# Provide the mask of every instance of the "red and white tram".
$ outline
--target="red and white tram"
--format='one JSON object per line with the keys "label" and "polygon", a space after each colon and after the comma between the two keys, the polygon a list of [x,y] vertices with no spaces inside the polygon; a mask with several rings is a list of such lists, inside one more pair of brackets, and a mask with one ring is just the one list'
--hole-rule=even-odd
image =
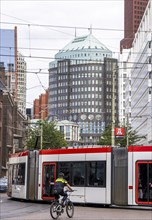
{"label": "red and white tram", "polygon": [[130,146],[128,148],[114,148],[107,146],[109,147],[91,147],[59,149],[55,149],[27,151],[10,155],[8,171],[8,196],[16,198],[31,200],[46,200],[48,201],[54,199],[53,194],[53,187],[55,179],[60,171],[64,172],[65,177],[72,187],[76,190],[72,195],[72,201],[76,203],[89,203],[109,205],[152,205],[152,146]]}

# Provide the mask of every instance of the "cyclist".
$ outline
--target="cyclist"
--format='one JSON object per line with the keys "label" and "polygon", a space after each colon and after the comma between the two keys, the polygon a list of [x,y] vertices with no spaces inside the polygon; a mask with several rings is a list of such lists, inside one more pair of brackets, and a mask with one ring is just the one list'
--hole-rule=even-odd
{"label": "cyclist", "polygon": [[54,193],[55,197],[58,201],[59,197],[59,195],[63,196],[62,200],[62,204],[63,206],[66,204],[64,204],[66,200],[68,195],[67,196],[67,192],[64,191],[64,187],[67,186],[70,191],[74,191],[73,190],[66,180],[64,178],[64,173],[60,172],[58,177],[55,182],[54,187]]}

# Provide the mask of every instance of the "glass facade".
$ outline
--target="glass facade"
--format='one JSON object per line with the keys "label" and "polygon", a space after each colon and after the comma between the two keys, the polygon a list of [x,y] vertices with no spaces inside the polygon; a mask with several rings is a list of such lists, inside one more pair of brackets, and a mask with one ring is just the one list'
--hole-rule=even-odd
{"label": "glass facade", "polygon": [[0,29],[0,62],[3,63],[4,63],[5,71],[10,72],[14,72],[15,70],[15,31],[13,30],[4,29]]}

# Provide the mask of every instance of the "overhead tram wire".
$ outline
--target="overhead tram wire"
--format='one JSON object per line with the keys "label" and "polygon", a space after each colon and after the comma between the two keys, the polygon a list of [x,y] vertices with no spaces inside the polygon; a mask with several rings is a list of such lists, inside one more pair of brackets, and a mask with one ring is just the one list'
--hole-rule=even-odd
{"label": "overhead tram wire", "polygon": [[38,85],[28,88],[25,89],[27,90],[35,89],[37,87],[41,87],[41,85]]}
{"label": "overhead tram wire", "polygon": [[[49,74],[49,72],[39,72],[41,73],[36,72],[26,71],[26,73],[37,74]],[[147,79],[149,78],[141,77],[132,77],[132,79],[136,79],[141,80]],[[127,77],[121,76],[123,77],[119,76],[118,77],[119,79],[123,79],[121,78],[125,79],[129,79],[129,77],[125,76]],[[64,74],[60,74],[63,75],[68,75],[66,73]]]}
{"label": "overhead tram wire", "polygon": [[[37,24],[32,24],[32,23],[16,17],[7,15],[2,13],[0,13],[1,14],[5,16],[11,17],[21,21],[27,22],[29,23],[16,23],[4,22],[0,22],[0,23],[11,24],[26,25],[29,27],[32,26],[40,26],[45,27],[49,29],[49,28],[48,27],[64,28],[71,28],[69,29],[73,28],[75,31],[76,27],[78,29],[85,29],[89,30],[90,28],[89,26],[89,28],[87,27],[80,27],[64,26],[49,25]],[[92,26],[91,29],[97,30],[116,31],[125,31],[122,29],[118,29],[102,28],[92,28]],[[66,34],[71,35],[71,34],[63,32],[62,33]],[[113,53],[119,53],[121,52],[117,52],[113,51]],[[31,38],[29,35],[29,42]],[[145,32],[150,32],[148,31],[142,31]],[[132,52],[135,54],[136,54],[136,52]],[[55,30],[53,31],[57,31],[59,30]],[[54,30],[52,29],[50,29],[50,30]],[[33,49],[35,48],[30,48]],[[42,50],[44,49],[39,49]],[[52,50],[54,49],[49,49]],[[137,53],[139,54],[138,51]],[[61,32],[60,30],[59,32]],[[46,48],[45,50],[47,50]],[[55,48],[54,50],[56,50]],[[146,54],[145,52],[144,54]],[[30,45],[30,42],[29,43]]]}
{"label": "overhead tram wire", "polygon": [[[89,27],[84,27],[76,26],[78,27],[72,26],[67,26],[55,25],[39,24],[30,24],[32,26],[39,27],[48,27],[52,28],[50,27],[57,28],[70,29],[74,29],[75,31],[75,28],[82,30],[87,30],[91,28]],[[107,31],[125,31],[122,29],[114,29],[110,28],[112,29],[108,28],[97,28],[93,27],[92,30]],[[26,23],[9,22],[5,22],[1,21],[0,23],[2,24],[6,24],[19,25],[27,26],[30,25]]]}
{"label": "overhead tram wire", "polygon": [[[50,49],[46,48],[36,48],[30,47],[31,50],[38,50],[51,51],[58,51],[61,49],[52,49],[48,48]],[[29,50],[29,48],[27,47],[18,47],[19,51],[21,49],[25,50]],[[10,49],[10,47],[2,46],[1,47],[1,48],[8,49]],[[11,47],[13,49],[16,47]]]}
{"label": "overhead tram wire", "polygon": [[[30,26],[41,27],[45,27],[50,28],[48,27],[53,28],[51,27],[56,28],[70,29],[74,29],[75,31],[75,28],[82,30],[89,30],[90,28],[91,27],[86,27],[74,26],[58,25],[41,24],[40,24],[30,24]],[[92,27],[92,30],[101,31],[119,31],[117,32],[123,31],[124,33],[124,29],[108,28],[104,28]],[[30,23],[26,23],[10,22],[0,21],[1,24],[6,24],[19,25],[28,26],[29,24]],[[148,31],[139,31],[141,32],[148,33],[146,32],[151,32],[150,30]]]}
{"label": "overhead tram wire", "polygon": [[[44,74],[48,75],[50,73],[48,72],[44,72],[40,71],[42,72],[34,71],[24,71],[28,74],[32,73],[30,74],[37,74],[35,75],[40,74]],[[140,80],[147,79],[149,78],[143,77],[132,77],[132,79],[139,79]],[[125,79],[129,79],[129,77],[125,76],[126,77],[122,76],[118,76],[119,79],[123,79],[121,78]],[[67,73],[63,73],[62,75],[67,75]],[[129,69],[133,69],[131,68],[126,68]],[[122,69],[121,67],[120,69]],[[119,69],[119,68],[118,67],[118,69]],[[7,71],[6,70],[6,72],[7,72]]]}
{"label": "overhead tram wire", "polygon": [[[69,60],[73,60],[77,61],[75,60],[80,61],[92,61],[93,62],[97,60],[89,59],[85,59],[71,58],[61,58],[63,57],[59,58],[52,57],[38,56],[30,56],[32,57],[28,56],[23,56],[26,58],[42,59],[57,60],[63,60],[64,59]],[[149,62],[142,63],[138,62],[127,62],[129,61],[125,62],[129,64],[134,64],[138,65],[139,64],[144,65],[145,64],[149,64]],[[15,57],[15,55],[12,55],[0,54],[0,56],[13,57]],[[118,63],[122,63],[122,61],[118,61]],[[98,61],[96,62],[100,62],[102,61]]]}
{"label": "overhead tram wire", "polygon": [[[38,26],[47,27],[49,29],[48,27],[66,28],[71,28],[69,29],[73,28],[74,30],[74,34],[75,32],[75,30],[78,29],[85,29],[90,30],[90,27],[79,27],[65,26],[47,25],[37,24],[33,24],[30,22],[16,17],[7,15],[2,13],[0,13],[1,14],[8,17],[14,18],[21,21],[28,22],[26,23],[18,23],[2,22],[0,20],[0,23],[12,24],[25,25]],[[124,33],[124,29],[112,29],[108,28],[110,29],[104,28],[93,28],[91,27],[92,30],[101,30],[105,31],[103,30],[116,31],[123,31]],[[50,30],[56,31],[64,34],[75,36],[75,33],[74,35],[60,31],[56,30],[51,28]],[[139,31],[142,32],[149,32],[147,31]],[[116,1],[118,0],[114,0],[112,1]],[[129,31],[129,30],[130,29],[126,30]],[[101,1],[103,0],[98,0]],[[129,39],[131,38],[126,38]],[[110,1],[112,0],[108,0]],[[123,1],[125,0],[121,0]]]}
{"label": "overhead tram wire", "polygon": [[[33,47],[35,48],[31,47],[30,48],[32,50],[38,50],[42,51],[40,50],[44,51],[42,50],[47,51],[56,51],[58,52],[63,49],[59,49],[53,48],[55,49],[51,48],[37,48]],[[142,54],[147,55],[145,54],[149,55],[147,54],[151,55],[147,52],[148,53],[143,52],[145,53],[140,52],[142,53],[138,52],[132,52],[132,54]],[[30,49],[27,47],[18,47],[19,50],[28,50]],[[1,48],[8,49],[10,49],[10,47],[5,47],[7,46],[1,46]],[[120,52],[116,51],[112,51],[112,53],[119,53],[120,55]],[[91,49],[92,52],[94,52],[94,49]],[[128,52],[123,52],[124,54],[127,53],[128,55]],[[16,47],[11,47],[12,48],[14,49]]]}
{"label": "overhead tram wire", "polygon": [[[1,14],[8,17],[14,18],[21,21],[28,22],[27,24],[24,23],[24,25],[32,25],[32,23],[30,22],[16,17],[7,15],[2,13],[0,13]],[[51,29],[47,27],[47,28],[51,30],[60,32],[64,34],[71,35],[71,34],[56,30],[51,28]],[[102,30],[114,30],[121,31],[120,29],[102,29],[104,28],[100,29],[102,28],[98,28],[97,29]],[[77,28],[77,29],[81,27],[72,27],[70,26],[70,28],[72,28],[76,29]],[[119,52],[113,51],[113,53],[115,53],[116,55],[116,53],[120,54],[120,50]],[[131,52],[134,54],[140,54],[137,52]],[[56,26],[52,25],[55,27],[63,27],[61,26]],[[67,27],[68,29],[69,26],[63,26],[64,28]],[[89,30],[90,28],[89,28],[85,28]],[[96,29],[96,28],[91,28],[92,29]],[[142,31],[145,32],[149,32],[147,31]],[[128,52],[124,52],[122,53],[126,53]],[[123,31],[125,30],[122,30],[122,32]],[[129,39],[131,38],[126,38]],[[146,54],[148,53],[143,53]],[[35,25],[34,23],[33,25]],[[36,25],[38,25],[37,23]],[[42,24],[41,26],[43,26]],[[82,26],[81,28],[83,28]],[[47,50],[46,48],[45,50]],[[51,48],[50,50],[52,50]],[[141,54],[143,54],[142,52]],[[31,40],[31,37],[30,38]]]}
{"label": "overhead tram wire", "polygon": [[[0,13],[1,14],[8,17],[14,18],[21,21],[28,23],[28,25],[32,25],[32,23],[28,21],[18,18],[14,16],[7,15],[3,13]],[[67,33],[66,33],[62,31],[56,30],[51,28],[51,29],[47,27],[47,29],[58,32],[64,34],[72,36],[74,36],[74,35]],[[1,22],[0,21],[0,23],[1,23]]]}
{"label": "overhead tram wire", "polygon": [[38,79],[40,84],[45,91],[48,89],[44,87],[38,75],[41,71],[41,70],[40,68],[39,72],[35,73]]}

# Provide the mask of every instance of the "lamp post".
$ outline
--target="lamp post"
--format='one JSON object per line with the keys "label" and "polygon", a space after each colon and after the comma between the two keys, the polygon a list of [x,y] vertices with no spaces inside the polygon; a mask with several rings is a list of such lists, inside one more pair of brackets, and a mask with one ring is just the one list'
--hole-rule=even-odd
{"label": "lamp post", "polygon": [[127,123],[126,130],[127,128],[126,132],[127,144],[127,149],[129,145],[129,131],[128,133],[129,127],[129,118],[127,113]]}
{"label": "lamp post", "polygon": [[111,137],[111,144],[113,148],[115,145],[115,136],[114,132],[115,126],[115,75],[116,67],[116,63],[113,63],[112,76],[112,122]]}
{"label": "lamp post", "polygon": [[43,147],[43,124],[41,122],[40,127],[40,149],[44,148]]}

